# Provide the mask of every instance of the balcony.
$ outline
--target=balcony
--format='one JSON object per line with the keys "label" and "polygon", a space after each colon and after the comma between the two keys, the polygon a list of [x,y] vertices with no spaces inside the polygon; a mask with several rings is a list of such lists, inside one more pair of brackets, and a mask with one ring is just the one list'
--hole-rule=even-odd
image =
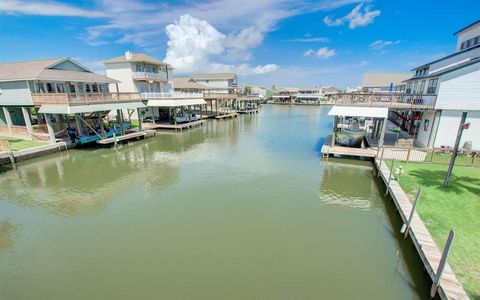
{"label": "balcony", "polygon": [[159,73],[147,72],[133,72],[132,75],[134,79],[139,80],[144,80],[149,81],[147,80],[160,81],[167,81],[167,74],[164,72]]}
{"label": "balcony", "polygon": [[174,92],[142,92],[141,95],[142,99],[152,100],[155,99],[202,99],[204,94],[200,93],[194,93]]}
{"label": "balcony", "polygon": [[32,96],[33,105],[52,104],[84,105],[95,104],[102,104],[117,103],[137,101],[141,101],[140,93],[85,93],[81,94],[69,93],[33,93]]}
{"label": "balcony", "polygon": [[328,95],[329,103],[333,103],[335,105],[351,106],[374,107],[383,107],[403,109],[410,109],[425,110],[434,109],[437,95],[433,94],[416,94],[394,93],[337,93],[339,94]]}

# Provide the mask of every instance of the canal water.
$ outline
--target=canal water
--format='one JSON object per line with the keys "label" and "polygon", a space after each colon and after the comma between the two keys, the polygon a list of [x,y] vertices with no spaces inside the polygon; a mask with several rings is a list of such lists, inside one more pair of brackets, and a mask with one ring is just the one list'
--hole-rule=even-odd
{"label": "canal water", "polygon": [[112,149],[79,149],[19,163],[17,169],[0,172],[0,299],[306,299],[427,299],[428,286],[412,247],[399,237],[400,222],[390,202],[382,197],[384,191],[373,173],[369,162],[329,160],[328,164],[320,161],[320,148],[333,123],[327,115],[328,108],[266,105],[258,115],[242,116],[235,120],[209,121],[206,126],[181,133],[161,133],[155,138]]}

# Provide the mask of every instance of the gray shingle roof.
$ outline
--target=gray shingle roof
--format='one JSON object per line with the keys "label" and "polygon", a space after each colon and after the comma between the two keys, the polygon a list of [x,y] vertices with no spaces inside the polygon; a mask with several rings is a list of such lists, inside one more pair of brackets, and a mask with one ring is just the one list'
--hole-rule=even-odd
{"label": "gray shingle roof", "polygon": [[97,74],[85,69],[86,72],[54,69],[50,69],[48,68],[66,60],[69,60],[80,66],[80,65],[70,58],[56,58],[52,59],[37,60],[18,62],[0,63],[0,81],[34,80],[74,81],[85,82],[112,83],[118,82],[115,80],[107,77],[103,75]]}
{"label": "gray shingle roof", "polygon": [[174,88],[185,89],[207,89],[209,88],[192,80],[192,78],[188,77],[176,77],[172,79],[172,80]]}
{"label": "gray shingle roof", "polygon": [[165,66],[171,66],[166,63],[162,61],[150,56],[143,53],[132,53],[132,57],[131,59],[127,59],[124,55],[113,58],[108,60],[103,63],[106,64],[111,64],[125,62],[144,62],[149,64]]}

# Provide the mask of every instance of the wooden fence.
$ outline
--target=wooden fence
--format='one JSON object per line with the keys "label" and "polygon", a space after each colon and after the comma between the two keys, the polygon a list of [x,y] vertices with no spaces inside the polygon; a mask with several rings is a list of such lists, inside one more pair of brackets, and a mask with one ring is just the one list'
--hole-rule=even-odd
{"label": "wooden fence", "polygon": [[[390,160],[394,159],[398,161],[406,161],[422,163],[431,163],[448,164],[451,158],[453,149],[449,148],[419,148],[411,147],[405,148],[389,146],[385,146],[378,149],[376,157],[380,159]],[[480,150],[459,150],[455,163],[457,165],[477,167],[480,167]]]}

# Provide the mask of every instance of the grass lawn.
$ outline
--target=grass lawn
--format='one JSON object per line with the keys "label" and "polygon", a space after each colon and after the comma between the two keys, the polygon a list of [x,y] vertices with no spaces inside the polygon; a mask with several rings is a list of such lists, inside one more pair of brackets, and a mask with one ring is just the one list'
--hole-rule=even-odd
{"label": "grass lawn", "polygon": [[44,145],[48,144],[47,143],[39,141],[33,141],[20,139],[8,138],[9,143],[12,150],[15,151],[31,148],[40,146]]}
{"label": "grass lawn", "polygon": [[397,162],[396,166],[402,166],[405,172],[401,175],[400,184],[413,200],[415,192],[418,187],[422,187],[422,194],[417,206],[417,211],[425,223],[440,249],[444,247],[449,230],[453,228],[456,234],[448,260],[455,273],[472,299],[480,299],[480,167],[470,167],[456,166],[448,188],[443,188],[443,182],[448,166],[444,164],[425,164]]}

